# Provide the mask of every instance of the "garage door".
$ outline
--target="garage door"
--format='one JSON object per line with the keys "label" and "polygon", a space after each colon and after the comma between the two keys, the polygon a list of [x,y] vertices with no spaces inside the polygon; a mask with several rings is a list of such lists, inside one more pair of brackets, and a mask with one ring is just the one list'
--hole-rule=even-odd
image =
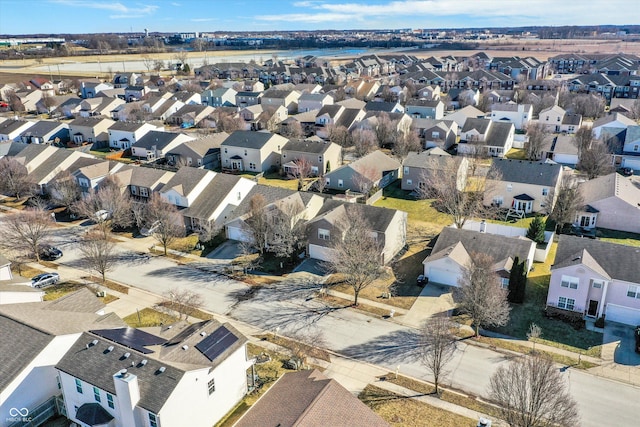
{"label": "garage door", "polygon": [[640,159],[636,158],[624,158],[622,162],[622,167],[627,167],[631,168],[635,170],[640,170]]}
{"label": "garage door", "polygon": [[311,244],[309,246],[309,257],[315,259],[325,261],[329,261],[331,257],[332,249],[330,248],[320,246]]}
{"label": "garage door", "polygon": [[251,239],[249,235],[243,230],[239,227],[237,227],[227,226],[227,238],[231,240],[234,240],[244,242],[249,242]]}
{"label": "garage door", "polygon": [[630,325],[635,326],[640,324],[640,310],[625,307],[608,303],[606,311],[606,320]]}
{"label": "garage door", "polygon": [[430,267],[428,276],[429,282],[433,282],[446,285],[453,286],[457,286],[457,280],[458,278],[456,274],[446,270],[433,267]]}

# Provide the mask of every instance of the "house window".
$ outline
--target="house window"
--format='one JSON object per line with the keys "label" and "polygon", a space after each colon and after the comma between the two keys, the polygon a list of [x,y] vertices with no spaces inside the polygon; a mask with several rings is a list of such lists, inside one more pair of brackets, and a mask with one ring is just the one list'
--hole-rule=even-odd
{"label": "house window", "polygon": [[547,196],[548,194],[548,188],[543,188],[542,191],[542,196]]}
{"label": "house window", "polygon": [[157,417],[156,415],[152,413],[148,413],[149,423],[150,427],[158,427]]}
{"label": "house window", "polygon": [[406,184],[410,186],[412,185],[412,181],[411,179],[407,179],[406,182]]}
{"label": "house window", "polygon": [[131,193],[132,195],[136,195],[138,194],[138,190],[137,186],[131,186]]}
{"label": "house window", "polygon": [[326,178],[326,185],[330,185],[330,178]]}
{"label": "house window", "polygon": [[633,151],[636,152],[640,151],[639,150],[639,146],[638,145],[634,145]]}
{"label": "house window", "polygon": [[493,205],[497,206],[501,206],[504,202],[504,201],[502,196],[497,196],[493,198]]}
{"label": "house window", "polygon": [[141,187],[140,188],[140,196],[144,197],[148,197],[149,196],[148,189],[149,188]]}
{"label": "house window", "polygon": [[603,281],[598,280],[594,280],[592,285],[594,289],[595,288],[598,289],[602,288],[603,284]]}
{"label": "house window", "polygon": [[440,133],[437,131],[433,131],[435,132],[432,132],[431,136],[433,139],[437,139],[440,138]]}
{"label": "house window", "polygon": [[109,407],[110,408],[114,409],[115,407],[113,397],[114,396],[108,393],[106,395],[107,399],[107,403]]}
{"label": "house window", "polygon": [[325,229],[318,229],[318,238],[321,240],[330,240],[330,231]]}
{"label": "house window", "polygon": [[549,121],[549,116],[547,116],[546,119],[546,121]]}
{"label": "house window", "polygon": [[228,153],[228,149],[226,147],[224,150],[225,155],[226,154]]}
{"label": "house window", "polygon": [[569,310],[573,310],[575,306],[575,300],[570,298],[560,297],[559,296],[558,303],[558,308],[560,308]]}
{"label": "house window", "polygon": [[56,376],[57,386],[57,387],[60,391],[61,387],[61,381],[59,376]]}
{"label": "house window", "polygon": [[245,148],[244,152],[244,156],[247,156],[247,151]]}
{"label": "house window", "polygon": [[241,200],[242,199],[241,192],[238,192],[237,195],[237,200]]}
{"label": "house window", "polygon": [[215,393],[215,379],[213,378],[209,381],[208,382],[208,392],[210,396],[214,391]]}
{"label": "house window", "polygon": [[75,383],[77,392],[81,394],[83,393],[81,380],[77,379],[75,379]]}
{"label": "house window", "polygon": [[404,167],[404,172],[402,172],[406,175],[409,174],[409,167]]}
{"label": "house window", "polygon": [[573,289],[577,289],[578,285],[579,279],[575,277],[563,275],[561,281],[561,286],[567,288]]}
{"label": "house window", "polygon": [[632,285],[631,284],[628,288],[627,295],[628,297],[640,299],[640,286]]}
{"label": "house window", "polygon": [[255,163],[251,163],[250,161],[249,165],[249,169],[255,170],[256,169],[256,165]]}
{"label": "house window", "polygon": [[508,289],[509,285],[509,278],[501,278],[501,288],[504,289]]}
{"label": "house window", "polygon": [[96,402],[100,402],[101,400],[100,395],[100,391],[97,387],[93,387],[94,397],[94,398]]}
{"label": "house window", "polygon": [[322,162],[322,156],[320,156],[322,155],[318,156],[318,162]]}

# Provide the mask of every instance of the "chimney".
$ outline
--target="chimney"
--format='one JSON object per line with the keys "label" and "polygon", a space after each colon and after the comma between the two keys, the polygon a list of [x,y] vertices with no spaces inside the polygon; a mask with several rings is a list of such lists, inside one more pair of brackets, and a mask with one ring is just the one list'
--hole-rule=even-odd
{"label": "chimney", "polygon": [[120,409],[122,427],[136,427],[135,407],[140,399],[140,391],[137,376],[128,372],[125,368],[113,375],[113,379],[115,387],[116,395]]}

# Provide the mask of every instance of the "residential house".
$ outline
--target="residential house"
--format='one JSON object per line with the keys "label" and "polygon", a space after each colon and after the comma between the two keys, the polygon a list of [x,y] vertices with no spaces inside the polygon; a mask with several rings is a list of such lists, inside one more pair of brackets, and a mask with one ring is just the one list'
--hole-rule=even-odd
{"label": "residential house", "polygon": [[490,117],[492,121],[513,123],[516,130],[525,130],[533,115],[533,106],[530,104],[524,104],[509,103],[505,104],[493,104]]}
{"label": "residential house", "polygon": [[38,106],[41,105],[41,101],[43,97],[42,91],[38,89],[26,89],[22,90],[15,91],[15,96],[17,97],[24,108],[24,111],[29,112],[47,113],[49,109],[45,106],[42,106],[42,108],[38,109]]}
{"label": "residential house", "polygon": [[545,109],[540,112],[538,121],[546,126],[548,131],[558,133],[562,132],[569,133],[575,133],[580,127],[582,123],[582,116],[578,114],[569,114],[559,106],[555,105],[546,109]]}
{"label": "residential house", "polygon": [[324,93],[303,93],[298,100],[298,112],[301,113],[310,111],[315,110],[319,110],[326,105],[334,105],[334,98],[328,94]]}
{"label": "residential house", "polygon": [[81,98],[70,97],[65,101],[58,105],[57,109],[64,117],[69,118],[73,118],[79,114],[81,106],[83,99]]}
{"label": "residential house", "polygon": [[116,88],[125,88],[132,85],[137,86],[143,85],[144,79],[142,75],[135,73],[119,73],[114,75],[113,80],[113,86]]}
{"label": "residential house", "polygon": [[184,105],[174,113],[167,117],[166,121],[168,124],[181,126],[185,128],[197,126],[202,127],[209,127],[213,126],[213,120],[208,120],[214,111],[213,107],[209,106],[193,104]]}
{"label": "residential house", "polygon": [[111,112],[120,106],[126,104],[124,100],[117,98],[96,97],[83,100],[80,105],[79,115],[83,118],[100,116],[111,117],[112,113]]}
{"label": "residential house", "polygon": [[[92,155],[78,151],[55,147],[53,151],[48,150],[47,157],[38,165],[29,164],[28,167],[29,172],[28,177],[29,181],[33,183],[38,190],[38,193],[43,195],[48,194],[48,186],[61,172],[69,170],[79,158],[84,158],[95,159]],[[21,157],[25,152],[26,149],[21,152]]]}
{"label": "residential house", "polygon": [[457,125],[454,121],[448,120],[422,119],[412,119],[412,128],[417,132],[419,137],[424,141],[423,147],[427,149],[435,147],[438,147],[444,150],[450,149],[457,142]]}
{"label": "residential house", "polygon": [[132,156],[141,158],[147,161],[154,161],[158,159],[164,158],[166,154],[183,143],[195,139],[194,137],[183,133],[171,132],[166,132],[158,130],[151,130],[141,135],[139,139],[130,146],[131,150]]}
{"label": "residential house", "polygon": [[424,274],[430,282],[453,287],[461,287],[460,281],[465,278],[465,271],[477,254],[484,254],[490,257],[494,261],[493,268],[498,277],[499,282],[495,285],[508,289],[510,273],[516,256],[520,262],[525,261],[528,269],[532,268],[536,247],[536,243],[529,239],[521,237],[512,237],[450,227],[445,227],[438,237],[431,253],[423,262]]}
{"label": "residential house", "polygon": [[6,119],[0,123],[0,141],[15,141],[20,139],[19,136],[30,128],[34,126],[37,122],[30,121],[10,119]]}
{"label": "residential house", "polygon": [[134,85],[130,85],[125,88],[125,98],[126,102],[130,102],[142,100],[151,90],[147,87],[142,85],[138,86]]}
{"label": "residential house", "polygon": [[113,173],[113,177],[117,182],[123,192],[129,194],[136,202],[147,202],[153,193],[157,193],[173,177],[174,173],[166,170],[153,168],[141,167],[128,165],[119,169]]}
{"label": "residential house", "polygon": [[98,142],[103,143],[108,143],[110,139],[108,129],[117,122],[107,118],[77,118],[69,123],[69,130],[71,141],[77,145],[81,145],[84,143],[94,143]]}
{"label": "residential house", "polygon": [[459,133],[468,118],[483,118],[487,115],[480,110],[472,106],[469,105],[465,107],[452,113],[446,115],[444,119],[453,121],[457,124],[458,128],[457,133]]}
{"label": "residential house", "polygon": [[291,139],[282,148],[282,164],[284,172],[289,175],[297,176],[300,167],[309,170],[305,173],[317,176],[322,176],[341,164],[342,152],[342,147],[335,143],[326,141],[304,140],[295,140]]}
{"label": "residential house", "polygon": [[289,115],[298,111],[298,101],[301,95],[300,92],[293,90],[286,90],[270,89],[262,93],[260,100],[260,104],[266,107],[271,106],[282,106],[286,108]]}
{"label": "residential house", "polygon": [[616,322],[632,326],[640,324],[640,265],[637,261],[638,253],[629,246],[566,235],[560,235],[554,264],[551,268],[551,275],[547,300],[547,306],[562,310],[579,318],[585,316],[594,318],[605,317],[607,322]]}
{"label": "residential house", "polygon": [[203,91],[200,95],[201,96],[202,104],[214,107],[222,107],[235,106],[236,100],[236,96],[238,92],[231,88],[218,88],[213,90],[207,90]]}
{"label": "residential house", "polygon": [[192,140],[184,142],[166,153],[167,165],[174,166],[184,165],[212,170],[221,168],[221,157],[220,159],[221,144],[228,138],[229,134],[225,132],[217,132]]}
{"label": "residential house", "polygon": [[328,262],[334,254],[333,246],[335,239],[340,239],[342,235],[341,230],[345,223],[348,224],[348,218],[360,210],[369,223],[370,227],[374,233],[381,249],[379,259],[381,265],[388,264],[406,244],[406,232],[407,212],[367,205],[340,202],[336,200],[326,200],[316,217],[310,220],[307,225],[308,247],[307,253],[310,258]]}
{"label": "residential house", "polygon": [[567,135],[560,134],[546,137],[542,150],[541,157],[543,159],[550,159],[557,163],[574,167],[576,166],[579,160],[578,155],[578,148],[573,135]]}
{"label": "residential house", "polygon": [[80,89],[81,97],[85,99],[89,98],[93,98],[97,96],[101,91],[115,88],[111,84],[107,83],[90,81],[82,81],[80,85]]}
{"label": "residential house", "polygon": [[236,94],[235,99],[235,104],[240,108],[248,107],[249,106],[259,104],[263,93],[262,91],[241,91]]}
{"label": "residential house", "polygon": [[129,149],[145,135],[151,131],[162,131],[164,128],[157,127],[149,123],[139,122],[126,122],[118,121],[108,128],[109,140],[109,147],[112,148],[124,150]]}
{"label": "residential house", "polygon": [[282,136],[265,131],[254,132],[252,131],[234,131],[221,145],[221,161],[223,170],[229,170],[237,172],[245,171],[256,172],[265,172],[271,170],[279,170],[281,163],[281,153],[288,140]]}
{"label": "residential house", "polygon": [[502,157],[513,147],[515,131],[515,127],[512,123],[496,122],[489,119],[480,119],[468,118],[464,126],[461,131],[460,140],[458,147],[458,153],[465,154],[472,154],[479,148],[485,151],[489,156],[498,157]]}
{"label": "residential house", "polygon": [[413,118],[419,118],[442,119],[444,115],[444,103],[439,100],[416,99],[418,100],[411,99],[406,103],[406,113]]}
{"label": "residential house", "polygon": [[143,104],[142,108],[145,113],[150,114],[151,117],[156,120],[167,121],[168,118],[178,112],[185,104],[180,101],[171,98],[166,100],[152,110],[148,107]]}
{"label": "residential house", "polygon": [[3,419],[3,425],[9,425],[10,408],[26,408],[28,415],[40,413],[43,417],[38,421],[46,421],[48,414],[53,417],[56,413],[56,404],[63,403],[56,397],[60,395],[58,378],[55,366],[74,344],[83,331],[98,328],[116,328],[124,326],[124,322],[114,313],[96,314],[104,310],[104,305],[89,289],[82,289],[52,301],[11,304],[0,304],[0,354],[2,369],[0,380],[0,412],[7,414]]}
{"label": "residential house", "polygon": [[[371,427],[386,427],[390,425],[335,380],[328,378],[319,371],[315,369],[284,373],[269,389],[268,392],[253,405],[236,423],[234,427],[252,427],[258,425],[278,425],[282,427],[293,426],[309,426],[330,425],[336,427],[340,426],[363,425]],[[292,402],[283,406],[282,402]]]}
{"label": "residential house", "polygon": [[640,234],[640,188],[629,178],[614,172],[579,184],[579,189],[584,201],[584,208],[576,214],[575,225],[588,229],[597,227],[614,230]]}
{"label": "residential house", "polygon": [[463,190],[463,185],[467,178],[467,173],[469,165],[467,158],[463,157],[454,157],[441,149],[436,147],[426,151],[420,152],[409,152],[406,158],[403,162],[403,169],[401,185],[401,190],[412,191],[419,188],[423,188],[428,184],[424,181],[429,179],[429,175],[437,171],[449,171],[452,173],[456,173],[459,184],[459,190]]}
{"label": "residential house", "polygon": [[25,143],[38,144],[56,143],[65,144],[69,141],[69,127],[66,123],[40,120],[23,132],[18,138]]}
{"label": "residential house", "polygon": [[83,333],[56,365],[64,401],[66,415],[71,421],[85,425],[148,426],[179,427],[185,425],[185,414],[189,414],[188,425],[202,427],[216,425],[247,393],[247,371],[253,363],[247,356],[247,338],[229,324],[209,320],[190,325],[185,322],[172,325],[165,325],[144,331],[128,327],[116,329],[97,329]]}
{"label": "residential house", "polygon": [[426,85],[416,91],[416,97],[431,100],[439,100],[441,95],[441,90],[440,86]]}
{"label": "residential house", "polygon": [[604,138],[606,133],[608,139],[615,137],[620,141],[624,140],[624,132],[628,127],[638,125],[635,121],[620,113],[615,113],[613,114],[604,116],[595,121],[592,126],[592,130],[595,138]]}
{"label": "residential house", "polygon": [[126,165],[120,162],[104,160],[96,163],[81,167],[72,172],[72,175],[76,180],[83,194],[86,194],[97,188],[101,181],[109,175],[115,173]]}
{"label": "residential house", "polygon": [[180,208],[189,208],[200,195],[217,174],[215,172],[196,168],[183,167],[178,169],[168,182],[160,189],[160,193],[164,200],[175,205]]}
{"label": "residential house", "polygon": [[[505,207],[526,214],[543,211],[552,211],[562,178],[562,166],[554,163],[507,159],[494,159],[487,175],[487,186],[489,190],[485,195],[484,204]],[[549,207],[548,202],[550,196],[554,197],[553,203]]]}
{"label": "residential house", "polygon": [[[31,287],[31,280],[20,276],[14,277],[11,270],[11,263],[4,255],[0,254],[0,304],[14,304],[19,303],[42,302],[45,294],[43,290]],[[0,387],[0,393],[2,393],[1,386]]]}
{"label": "residential house", "polygon": [[28,87],[32,87],[40,90],[43,96],[48,97],[52,97],[56,95],[56,90],[53,83],[47,79],[40,77],[36,77],[29,80],[26,85]]}
{"label": "residential house", "polygon": [[232,218],[232,214],[256,184],[255,181],[235,175],[221,173],[217,173],[202,190],[200,193],[188,207],[180,212],[184,218],[187,229],[197,231],[204,225],[216,228],[221,227]]}
{"label": "residential house", "polygon": [[7,156],[14,157],[18,155],[25,148],[29,145],[22,142],[2,141],[4,142],[0,142],[0,159]]}
{"label": "residential house", "polygon": [[398,113],[405,113],[405,108],[398,102],[392,102],[372,101],[368,101],[365,106],[365,110],[369,112],[375,112]]}
{"label": "residential house", "polygon": [[29,144],[24,146],[24,148],[14,155],[14,159],[25,167],[28,173],[30,173],[44,163],[50,157],[60,150],[59,148],[49,145]]}
{"label": "residential house", "polygon": [[262,104],[258,104],[243,108],[238,114],[245,122],[245,130],[250,130],[257,131],[265,129],[270,131],[274,131],[277,129],[277,125],[286,119],[288,114],[286,108],[282,106],[266,106]]}
{"label": "residential house", "polygon": [[381,189],[396,181],[400,176],[401,164],[396,160],[377,150],[351,163],[336,168],[325,174],[326,188],[331,190],[344,191],[363,192],[368,193],[369,190],[376,188]]}
{"label": "residential house", "polygon": [[264,83],[258,80],[245,80],[242,84],[242,91],[255,92],[261,92],[265,90]]}
{"label": "residential house", "polygon": [[473,88],[451,88],[447,93],[447,109],[449,110],[453,109],[453,110],[461,108],[461,106],[475,106],[479,104],[480,100],[480,90]]}

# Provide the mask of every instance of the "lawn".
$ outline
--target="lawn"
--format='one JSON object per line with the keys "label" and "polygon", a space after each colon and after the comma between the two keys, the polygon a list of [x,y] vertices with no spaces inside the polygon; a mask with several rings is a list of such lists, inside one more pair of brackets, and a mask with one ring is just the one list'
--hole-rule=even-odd
{"label": "lawn", "polygon": [[258,183],[260,184],[277,187],[293,190],[294,191],[298,190],[298,179],[287,179],[286,177],[282,177],[279,173],[269,173],[258,179]]}
{"label": "lawn", "polygon": [[409,224],[416,223],[427,223],[433,226],[441,228],[452,223],[451,217],[437,210],[433,206],[434,199],[421,200],[417,200],[411,196],[410,197],[408,192],[400,188],[400,181],[397,181],[390,185],[383,190],[383,197],[374,204],[376,206],[400,210],[407,212]]}
{"label": "lawn", "polygon": [[469,418],[435,407],[423,402],[407,397],[401,396],[373,385],[369,385],[359,394],[358,398],[391,425],[396,426],[419,427],[427,425],[446,427],[477,426],[477,421]]}
{"label": "lawn", "polygon": [[71,282],[61,282],[53,286],[50,286],[44,289],[45,293],[43,300],[48,301],[55,300],[70,293],[74,292],[78,290],[86,287],[86,285],[79,283],[69,281]]}
{"label": "lawn", "polygon": [[633,233],[604,229],[597,228],[596,235],[600,240],[618,244],[624,244],[624,245],[640,247],[640,235]]}
{"label": "lawn", "polygon": [[132,327],[149,327],[160,326],[166,324],[171,324],[177,322],[179,319],[151,308],[145,308],[128,316],[123,319],[126,324]]}
{"label": "lawn", "polygon": [[513,148],[509,150],[505,156],[505,158],[512,159],[520,160],[524,160],[527,158],[526,154],[526,150],[522,149]]}
{"label": "lawn", "polygon": [[512,307],[509,324],[495,331],[520,339],[526,340],[528,331],[531,323],[535,323],[542,328],[542,338],[545,344],[551,345],[579,353],[580,352],[597,357],[599,356],[602,342],[602,334],[584,329],[576,330],[566,323],[557,319],[549,319],[545,316],[543,311],[545,307],[550,277],[550,268],[554,261],[557,247],[557,243],[553,243],[546,263],[535,263],[534,268],[529,274],[527,285],[525,300],[524,304],[512,304]]}

